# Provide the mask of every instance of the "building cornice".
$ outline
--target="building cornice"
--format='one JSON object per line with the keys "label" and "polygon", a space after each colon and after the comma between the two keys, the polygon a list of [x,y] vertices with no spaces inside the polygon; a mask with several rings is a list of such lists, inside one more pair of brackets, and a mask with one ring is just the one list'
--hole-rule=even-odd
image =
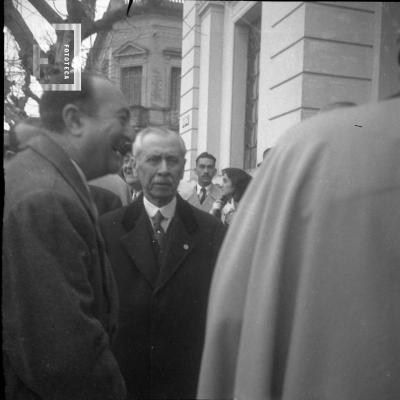
{"label": "building cornice", "polygon": [[197,10],[199,16],[201,16],[205,14],[209,9],[214,8],[224,8],[225,4],[225,2],[223,1],[199,1]]}
{"label": "building cornice", "polygon": [[167,57],[170,57],[181,58],[182,54],[181,50],[176,48],[167,48],[163,50],[163,55]]}

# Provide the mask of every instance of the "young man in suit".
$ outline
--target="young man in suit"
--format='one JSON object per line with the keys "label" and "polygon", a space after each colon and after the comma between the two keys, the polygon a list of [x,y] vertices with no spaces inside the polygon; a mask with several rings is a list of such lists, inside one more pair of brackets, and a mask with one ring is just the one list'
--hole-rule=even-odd
{"label": "young man in suit", "polygon": [[184,143],[178,133],[159,127],[149,127],[139,133],[133,146],[134,166],[143,189],[143,196],[126,207],[104,215],[100,220],[102,230],[119,289],[120,303],[119,329],[113,348],[127,384],[129,399],[195,399],[197,382],[203,344],[208,293],[215,262],[223,237],[224,229],[221,223],[212,216],[192,206],[177,195],[177,187],[183,176],[186,150]]}
{"label": "young man in suit", "polygon": [[117,150],[128,128],[129,110],[122,93],[109,81],[99,77],[82,74],[82,91],[45,92],[40,101],[40,115],[43,128],[33,140],[9,162],[5,169],[5,201],[3,225],[3,362],[7,399],[38,399],[79,400],[96,399],[123,400],[126,396],[125,384],[116,360],[110,349],[110,343],[115,333],[117,316],[117,295],[115,283],[98,226],[96,211],[86,180],[117,171],[123,159]]}
{"label": "young man in suit", "polygon": [[220,186],[211,182],[217,171],[215,167],[216,159],[211,153],[203,152],[196,158],[196,172],[198,181],[192,192],[188,198],[187,201],[194,206],[204,211],[209,212],[211,209],[215,201],[220,199],[222,195],[222,190]]}

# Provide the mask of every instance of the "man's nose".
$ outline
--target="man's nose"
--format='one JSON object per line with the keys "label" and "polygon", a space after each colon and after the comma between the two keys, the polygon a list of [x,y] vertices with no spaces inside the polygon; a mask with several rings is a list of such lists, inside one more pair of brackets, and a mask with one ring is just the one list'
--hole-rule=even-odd
{"label": "man's nose", "polygon": [[168,167],[167,161],[164,159],[163,158],[160,162],[158,170],[159,175],[160,174],[165,174],[169,172]]}

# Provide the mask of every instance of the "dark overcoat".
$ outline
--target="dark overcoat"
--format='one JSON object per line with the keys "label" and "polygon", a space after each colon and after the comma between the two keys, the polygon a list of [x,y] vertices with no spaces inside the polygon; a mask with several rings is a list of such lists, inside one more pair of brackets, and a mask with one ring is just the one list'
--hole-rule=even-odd
{"label": "dark overcoat", "polygon": [[176,211],[167,232],[167,247],[165,260],[159,271],[152,245],[152,228],[141,197],[129,206],[101,216],[100,223],[119,290],[120,305],[119,328],[113,349],[125,379],[130,398],[183,399],[193,399],[195,396],[204,337],[206,312],[209,288],[216,259],[223,237],[224,229],[221,223],[212,216],[195,208],[178,196]]}
{"label": "dark overcoat", "polygon": [[118,296],[111,268],[105,254],[104,247],[87,188],[65,152],[55,142],[45,135],[40,135],[29,146],[7,165],[5,172],[6,189],[3,228],[3,293],[2,297],[3,325],[3,362],[7,399],[96,400],[108,400],[124,399],[126,391],[123,379],[116,361],[110,349],[110,338],[116,330]]}
{"label": "dark overcoat", "polygon": [[122,203],[119,197],[114,193],[109,190],[103,188],[98,186],[89,185],[90,191],[94,202],[97,208],[97,211],[99,216],[119,208],[122,207]]}

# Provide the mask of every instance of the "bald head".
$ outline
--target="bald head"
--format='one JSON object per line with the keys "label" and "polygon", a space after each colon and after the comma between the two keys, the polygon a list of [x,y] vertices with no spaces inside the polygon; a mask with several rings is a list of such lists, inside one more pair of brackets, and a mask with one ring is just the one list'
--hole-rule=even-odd
{"label": "bald head", "polygon": [[82,74],[81,91],[47,91],[43,94],[40,104],[41,124],[50,131],[58,133],[53,135],[53,139],[62,147],[69,157],[79,165],[88,180],[104,175],[117,172],[122,167],[122,155],[129,149],[126,145],[130,140],[129,134],[131,130],[130,121],[130,110],[125,98],[120,89],[110,81],[102,76]]}
{"label": "bald head", "polygon": [[39,103],[39,110],[41,122],[44,128],[54,132],[62,133],[66,127],[62,115],[64,107],[68,104],[74,104],[81,110],[88,115],[96,115],[98,108],[98,99],[102,97],[97,95],[98,90],[96,87],[106,82],[111,83],[108,79],[100,75],[86,73],[82,73],[81,78],[81,91],[45,91],[42,96]]}

